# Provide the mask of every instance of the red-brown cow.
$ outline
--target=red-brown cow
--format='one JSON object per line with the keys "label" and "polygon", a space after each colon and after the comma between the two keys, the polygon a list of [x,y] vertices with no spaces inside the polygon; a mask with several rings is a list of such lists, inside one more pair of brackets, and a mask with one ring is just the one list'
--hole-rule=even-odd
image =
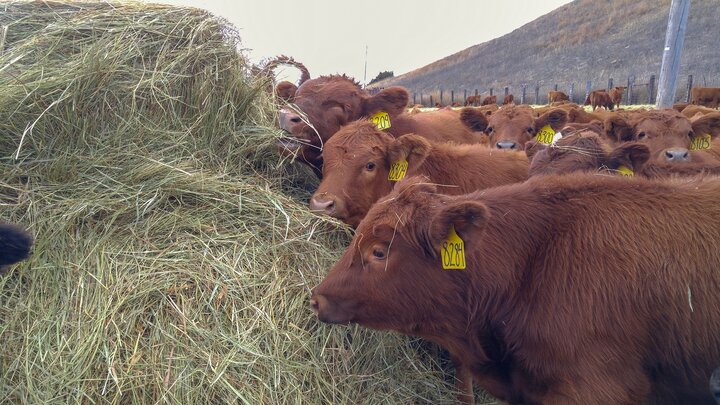
{"label": "red-brown cow", "polygon": [[548,94],[548,104],[555,102],[562,101],[569,101],[569,96],[565,93],[561,91],[549,91]]}
{"label": "red-brown cow", "polygon": [[613,104],[615,108],[619,108],[621,103],[623,94],[625,90],[628,87],[624,86],[616,86],[614,87],[608,91],[608,93]]}
{"label": "red-brown cow", "polygon": [[301,84],[294,96],[292,107],[280,111],[280,127],[292,136],[279,145],[281,153],[297,155],[300,160],[312,166],[320,176],[322,172],[322,149],[327,140],[344,125],[360,119],[365,119],[381,112],[387,113],[387,119],[383,121],[391,126],[385,130],[395,136],[410,133],[433,137],[441,134],[443,139],[463,143],[473,143],[478,141],[477,135],[472,133],[461,123],[457,112],[444,110],[420,114],[409,114],[405,113],[409,98],[407,90],[401,87],[390,87],[382,90],[374,95],[370,95],[353,80],[345,76],[334,75],[311,79]]}
{"label": "red-brown cow", "polygon": [[603,107],[609,110],[613,110],[614,104],[609,94],[604,90],[595,90],[590,92],[585,101],[584,105],[592,105],[592,110],[595,111],[599,107]]}
{"label": "red-brown cow", "polygon": [[672,162],[687,162],[692,156],[688,153],[690,149],[707,150],[711,147],[711,142],[720,132],[720,111],[690,120],[680,113],[673,109],[665,109],[615,115],[605,120],[606,133],[609,138],[618,142],[623,141],[636,140],[647,145],[651,152],[650,160]]}
{"label": "red-brown cow", "polygon": [[484,105],[488,105],[497,104],[497,96],[495,95],[491,95],[493,96],[487,96],[483,99],[482,103],[483,107]]}
{"label": "red-brown cow", "polygon": [[[628,176],[639,176],[649,178],[663,178],[703,174],[720,174],[720,164],[703,152],[689,152],[693,155],[692,162],[681,164],[674,164],[662,162],[648,162],[650,155],[650,150],[646,145],[636,142],[624,142],[614,146],[598,133],[603,131],[601,125],[596,132],[592,130],[580,130],[574,133],[565,135],[552,146],[548,146],[535,142],[526,143],[526,152],[530,161],[529,176],[556,174],[566,174],[576,172],[607,173]],[[565,126],[563,133],[569,128]]]}
{"label": "red-brown cow", "polygon": [[32,237],[25,231],[15,224],[0,224],[0,274],[4,273],[7,266],[21,261],[25,259],[29,256],[33,241]]}
{"label": "red-brown cow", "polygon": [[504,95],[503,104],[503,105],[514,104],[514,96],[513,94],[509,94],[505,96]]}
{"label": "red-brown cow", "polygon": [[720,293],[720,250],[715,247],[720,243],[720,179],[664,181],[575,173],[569,176],[538,176],[523,183],[493,188],[461,196],[438,195],[435,187],[416,177],[407,179],[388,196],[374,205],[358,228],[348,250],[313,291],[310,303],[320,321],[339,324],[356,323],[375,329],[388,329],[430,340],[448,349],[456,365],[465,403],[472,402],[471,375],[491,394],[512,404],[636,404],[659,400],[664,403],[712,403],[707,382],[720,361]]}
{"label": "red-brown cow", "polygon": [[696,87],[691,89],[691,103],[697,105],[702,105],[711,108],[718,108],[720,105],[720,88],[704,87]]}
{"label": "red-brown cow", "polygon": [[480,95],[472,95],[468,96],[465,102],[465,106],[479,106],[482,100]]}
{"label": "red-brown cow", "polygon": [[[478,132],[482,126],[489,137],[489,146],[500,149],[523,150],[525,143],[534,137],[544,127],[548,124],[555,133],[567,123],[567,112],[559,108],[553,109],[536,118],[533,115],[533,109],[523,104],[519,106],[509,105],[501,108],[488,117],[481,117],[470,107],[461,109],[461,120],[471,129]],[[484,118],[486,123],[481,122]],[[479,122],[483,125],[478,126]]]}
{"label": "red-brown cow", "polygon": [[[442,193],[459,194],[504,184],[523,181],[527,178],[528,164],[526,155],[520,152],[500,151],[481,145],[460,145],[445,143],[431,142],[417,135],[410,134],[395,138],[375,128],[370,122],[355,122],[344,127],[329,140],[324,149],[323,156],[325,161],[322,181],[310,201],[310,209],[339,219],[356,227],[370,208],[377,200],[391,191],[399,178],[409,175],[419,174],[424,175],[440,186]],[[484,113],[477,111],[478,117],[485,117]]]}

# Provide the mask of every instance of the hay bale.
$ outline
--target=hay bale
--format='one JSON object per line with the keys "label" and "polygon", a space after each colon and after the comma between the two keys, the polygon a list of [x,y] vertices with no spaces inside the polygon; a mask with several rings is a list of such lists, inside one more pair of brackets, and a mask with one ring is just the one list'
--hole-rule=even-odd
{"label": "hay bale", "polygon": [[262,89],[267,83],[250,76],[251,68],[238,51],[239,38],[233,27],[202,10],[133,3],[2,2],[0,65],[0,220],[22,223],[37,238],[33,255],[0,280],[0,401],[15,403],[64,403],[87,402],[134,403],[440,403],[453,401],[452,382],[446,382],[435,361],[407,337],[352,327],[328,327],[317,322],[307,306],[309,288],[316,285],[349,242],[349,231],[338,223],[311,214],[305,207],[312,174],[275,156],[273,145],[279,134],[271,127],[277,109]]}

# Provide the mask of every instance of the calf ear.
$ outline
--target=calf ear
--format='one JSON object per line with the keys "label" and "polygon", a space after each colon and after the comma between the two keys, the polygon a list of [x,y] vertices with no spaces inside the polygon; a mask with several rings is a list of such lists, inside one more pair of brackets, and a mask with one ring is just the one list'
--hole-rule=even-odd
{"label": "calf ear", "polygon": [[691,119],[691,124],[694,131],[696,135],[710,134],[713,139],[720,135],[720,112],[714,112],[716,113],[711,113],[698,117],[697,115]]}
{"label": "calf ear", "polygon": [[279,99],[288,102],[294,102],[295,94],[297,90],[297,86],[291,82],[285,81],[281,81],[283,82],[278,83],[275,89],[275,93]]}
{"label": "calf ear", "polygon": [[400,137],[391,142],[387,149],[387,154],[388,164],[402,160],[407,160],[409,168],[415,168],[420,166],[431,152],[432,147],[429,141],[419,135],[413,134],[408,134]]}
{"label": "calf ear", "polygon": [[565,126],[568,121],[568,115],[566,111],[559,108],[555,108],[541,115],[535,119],[535,128],[536,132],[548,124],[556,132],[560,131],[561,128]]}
{"label": "calf ear", "polygon": [[395,117],[401,114],[405,109],[409,102],[409,93],[404,87],[394,86],[382,90],[374,96],[367,97],[363,99],[363,109],[362,115],[369,116],[381,111],[387,112],[391,117]]}
{"label": "calf ear", "polygon": [[435,246],[440,246],[448,236],[452,226],[458,235],[466,244],[471,243],[479,237],[490,215],[488,209],[484,204],[474,201],[459,201],[444,207],[435,215],[430,223],[429,234]]}
{"label": "calf ear", "polygon": [[624,118],[618,115],[614,115],[605,119],[604,126],[605,133],[609,138],[615,142],[628,142],[634,140],[634,133],[632,125]]}
{"label": "calf ear", "polygon": [[649,149],[646,145],[636,142],[632,142],[628,143],[624,143],[617,147],[609,154],[608,165],[610,169],[615,170],[622,166],[629,168],[635,172],[642,170],[642,169],[648,161],[650,157],[650,153]]}
{"label": "calf ear", "polygon": [[[461,109],[460,115],[460,119],[463,124],[467,127],[473,131],[479,132],[483,132],[488,125],[488,121],[487,116],[491,115],[478,109],[470,107]],[[488,111],[490,113],[492,112]]]}
{"label": "calf ear", "polygon": [[525,144],[525,152],[528,158],[528,162],[532,162],[533,157],[539,152],[547,148],[548,146],[542,143],[538,142],[533,138]]}

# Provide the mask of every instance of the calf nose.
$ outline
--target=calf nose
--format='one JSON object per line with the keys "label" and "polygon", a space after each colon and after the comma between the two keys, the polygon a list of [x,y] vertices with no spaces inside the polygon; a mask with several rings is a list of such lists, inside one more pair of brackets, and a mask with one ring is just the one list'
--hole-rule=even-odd
{"label": "calf nose", "polygon": [[279,124],[280,128],[290,132],[293,126],[302,122],[302,118],[297,114],[288,110],[284,109],[279,112]]}
{"label": "calf nose", "polygon": [[667,161],[672,162],[685,162],[689,161],[689,150],[682,148],[677,148],[673,149],[669,149],[665,151],[665,157]]}
{"label": "calf nose", "polygon": [[517,145],[515,142],[509,141],[501,141],[496,143],[496,147],[499,149],[517,149]]}
{"label": "calf nose", "polygon": [[311,298],[310,301],[310,305],[313,312],[316,316],[318,315],[319,311],[319,301],[313,298]]}
{"label": "calf nose", "polygon": [[335,213],[336,205],[333,199],[322,200],[314,197],[311,198],[309,206],[311,211],[321,212],[327,215],[331,216]]}

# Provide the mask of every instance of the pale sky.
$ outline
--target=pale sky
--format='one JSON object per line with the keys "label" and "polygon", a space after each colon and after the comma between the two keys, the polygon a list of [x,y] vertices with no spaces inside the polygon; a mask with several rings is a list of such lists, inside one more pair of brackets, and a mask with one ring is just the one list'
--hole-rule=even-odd
{"label": "pale sky", "polygon": [[[388,70],[400,75],[472,46],[506,34],[570,1],[568,0],[413,0],[366,0],[357,2],[322,0],[241,0],[233,2],[225,0],[154,0],[163,3],[203,8],[226,18],[237,27],[251,61],[256,62],[281,54],[291,56],[306,65],[312,77],[343,72],[364,84],[365,51],[367,46],[367,82],[380,72]],[[279,78],[296,81],[299,76],[296,69],[286,68],[277,71]]]}

